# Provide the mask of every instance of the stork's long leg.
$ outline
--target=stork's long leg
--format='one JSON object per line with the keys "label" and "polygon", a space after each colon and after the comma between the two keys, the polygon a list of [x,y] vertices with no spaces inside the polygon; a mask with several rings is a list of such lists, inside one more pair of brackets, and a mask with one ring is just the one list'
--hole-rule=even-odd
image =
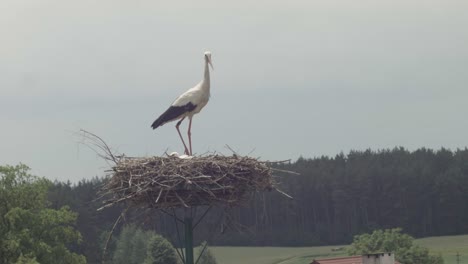
{"label": "stork's long leg", "polygon": [[185,118],[184,116],[180,121],[177,122],[176,127],[177,130],[180,137],[180,139],[181,139],[185,149],[185,153],[186,155],[190,155],[188,149],[186,145],[179,129],[179,127],[182,122]]}
{"label": "stork's long leg", "polygon": [[189,121],[188,134],[189,142],[190,152],[190,156],[194,155],[192,153],[192,148],[191,133],[192,117],[189,117]]}

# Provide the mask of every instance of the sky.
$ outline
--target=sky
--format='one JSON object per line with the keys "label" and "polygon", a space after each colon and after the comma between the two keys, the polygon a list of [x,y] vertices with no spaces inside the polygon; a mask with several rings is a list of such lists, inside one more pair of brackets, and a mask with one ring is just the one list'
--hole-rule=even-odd
{"label": "sky", "polygon": [[[224,1],[62,0],[1,0],[0,9],[0,165],[23,163],[31,167],[33,174],[63,181],[103,176],[109,165],[85,146],[77,132],[83,129],[99,135],[117,152],[132,156],[162,155],[167,151],[184,152],[173,122],[153,131],[150,125],[178,95],[197,84],[203,77],[203,53],[210,49],[215,70],[211,74],[211,101],[193,120],[192,132],[194,153],[200,154],[211,152],[230,154],[226,144],[240,154],[258,157],[264,160],[278,160],[314,157],[355,150],[391,148],[401,146],[413,150],[420,148],[466,148],[468,142],[468,2],[463,0],[384,0]],[[185,122],[181,127],[184,135],[187,127]]]}

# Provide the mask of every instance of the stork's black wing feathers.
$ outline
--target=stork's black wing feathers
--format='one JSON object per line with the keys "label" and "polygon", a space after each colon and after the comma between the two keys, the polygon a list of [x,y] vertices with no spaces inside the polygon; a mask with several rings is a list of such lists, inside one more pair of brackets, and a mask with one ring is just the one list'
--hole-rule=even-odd
{"label": "stork's black wing feathers", "polygon": [[166,123],[177,119],[183,116],[183,114],[193,111],[196,107],[197,106],[190,102],[186,104],[181,106],[171,106],[162,114],[155,120],[151,126],[154,129]]}

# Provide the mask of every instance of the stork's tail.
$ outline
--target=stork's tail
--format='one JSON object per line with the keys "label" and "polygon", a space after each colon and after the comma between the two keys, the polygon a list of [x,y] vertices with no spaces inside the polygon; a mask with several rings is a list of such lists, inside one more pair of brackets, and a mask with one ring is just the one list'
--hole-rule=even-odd
{"label": "stork's tail", "polygon": [[163,124],[164,122],[161,117],[163,116],[161,116],[153,122],[151,126],[153,130],[157,128]]}

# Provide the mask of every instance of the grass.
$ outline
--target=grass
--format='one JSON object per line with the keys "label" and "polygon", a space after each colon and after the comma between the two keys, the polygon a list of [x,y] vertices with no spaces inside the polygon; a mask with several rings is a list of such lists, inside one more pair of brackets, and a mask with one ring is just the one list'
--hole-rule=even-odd
{"label": "grass", "polygon": [[[236,264],[240,263],[247,264],[309,264],[315,258],[322,258],[342,256],[347,256],[346,251],[332,251],[333,248],[340,246],[323,246],[321,247],[210,247],[210,249],[217,259],[219,264]],[[416,243],[429,249],[433,253],[442,255],[446,264],[456,264],[456,255],[458,251],[460,255],[460,264],[468,264],[468,235],[460,235],[458,236],[431,237],[416,240]]]}
{"label": "grass", "polygon": [[439,252],[443,257],[445,261],[445,264],[457,264],[456,256],[458,252],[460,255],[460,264],[468,264],[468,235],[459,235],[457,236],[451,236],[431,237],[419,239],[416,240],[416,243],[422,246],[429,248],[430,252],[438,254]]}
{"label": "grass", "polygon": [[210,249],[214,254],[220,264],[236,264],[241,263],[250,264],[248,263],[257,264],[295,264],[310,263],[313,258],[331,257],[345,254],[345,252],[340,251],[340,253],[332,252],[331,249],[337,246],[324,246],[322,247],[210,247]]}

